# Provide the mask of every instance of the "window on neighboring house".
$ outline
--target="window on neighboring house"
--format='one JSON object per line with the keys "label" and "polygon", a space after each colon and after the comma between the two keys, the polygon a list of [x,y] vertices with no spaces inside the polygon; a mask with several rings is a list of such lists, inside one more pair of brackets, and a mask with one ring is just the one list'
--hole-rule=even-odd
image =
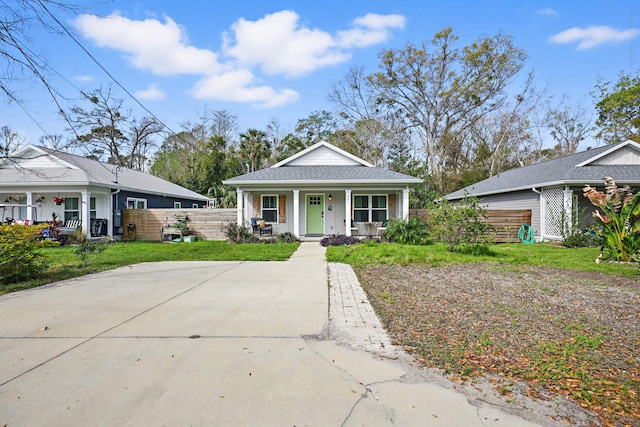
{"label": "window on neighboring house", "polygon": [[277,223],[278,217],[278,195],[262,195],[262,218],[268,223]]}
{"label": "window on neighboring house", "polygon": [[380,222],[387,219],[387,195],[355,195],[353,199],[353,220],[357,222]]}
{"label": "window on neighboring house", "polygon": [[[73,220],[80,220],[81,218],[80,205],[79,198],[75,197],[65,197],[65,204],[64,221]],[[96,198],[92,197],[90,199],[90,219],[94,219],[97,218]]]}
{"label": "window on neighboring house", "polygon": [[181,209],[182,205],[181,206],[181,202],[174,202],[174,209]]}
{"label": "window on neighboring house", "polygon": [[147,199],[136,198],[128,197],[127,200],[127,209],[146,209],[147,207]]}
{"label": "window on neighboring house", "polygon": [[75,197],[65,197],[64,219],[65,223],[70,220],[80,220],[79,198]]}
{"label": "window on neighboring house", "polygon": [[196,209],[199,208],[199,207],[197,203],[193,203],[192,206],[192,208]]}

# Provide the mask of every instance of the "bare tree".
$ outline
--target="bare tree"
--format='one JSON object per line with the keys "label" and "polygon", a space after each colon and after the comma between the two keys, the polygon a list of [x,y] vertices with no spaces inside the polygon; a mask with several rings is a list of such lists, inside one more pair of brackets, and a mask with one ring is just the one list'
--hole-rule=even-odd
{"label": "bare tree", "polygon": [[549,130],[551,136],[557,144],[556,149],[559,156],[575,153],[581,141],[588,137],[590,133],[593,129],[591,125],[593,115],[580,103],[572,105],[568,96],[566,94],[561,97],[559,104],[554,107],[549,107],[545,115],[544,120],[546,126]]}
{"label": "bare tree", "polygon": [[414,132],[422,143],[436,191],[444,190],[443,180],[445,170],[450,167],[449,161],[459,156],[465,133],[482,117],[501,108],[507,100],[505,90],[522,68],[526,57],[525,52],[515,46],[511,37],[500,34],[490,37],[484,37],[461,49],[456,47],[457,39],[451,28],[446,28],[434,35],[430,43],[424,43],[419,46],[411,44],[402,49],[389,49],[382,53],[378,72],[368,76],[369,85],[374,91],[378,103],[394,110]]}
{"label": "bare tree", "polygon": [[20,146],[24,144],[25,140],[18,132],[13,130],[7,126],[2,126],[0,129],[0,150],[2,154],[0,158],[4,158],[8,157],[11,153],[15,152]]}
{"label": "bare tree", "polygon": [[54,17],[52,11],[68,10],[75,11],[79,8],[70,2],[51,0],[14,0],[10,2],[0,1],[0,93],[10,102],[23,103],[19,94],[21,83],[25,81],[35,79],[43,85],[60,109],[59,96],[56,90],[51,85],[48,77],[49,69],[45,61],[36,52],[30,33],[35,28],[44,29],[52,33],[59,33],[63,31]]}
{"label": "bare tree", "polygon": [[341,129],[337,135],[337,144],[347,150],[372,163],[386,167],[389,163],[389,154],[391,147],[396,146],[400,139],[411,145],[409,135],[406,131],[406,127],[402,120],[398,120],[394,110],[387,108],[387,104],[381,104],[376,100],[375,95],[369,86],[363,67],[356,67],[350,69],[343,79],[333,85],[329,95],[329,100],[333,102],[337,110]]}
{"label": "bare tree", "polygon": [[138,121],[132,117],[130,112],[123,109],[124,100],[113,97],[111,86],[100,88],[89,93],[82,92],[83,99],[89,103],[89,109],[79,105],[72,107],[69,122],[72,130],[76,135],[75,147],[84,149],[84,154],[97,160],[105,160],[110,163],[138,170],[144,170],[150,149],[155,146],[154,136],[163,131],[164,126],[155,119],[146,117]]}

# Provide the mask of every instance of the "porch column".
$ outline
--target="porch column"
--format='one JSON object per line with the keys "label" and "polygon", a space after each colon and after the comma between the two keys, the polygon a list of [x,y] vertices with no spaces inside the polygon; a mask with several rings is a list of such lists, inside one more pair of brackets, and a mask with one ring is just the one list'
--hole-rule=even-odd
{"label": "porch column", "polygon": [[408,221],[409,217],[409,190],[410,189],[407,188],[403,189],[402,206],[402,217],[404,221]]}
{"label": "porch column", "polygon": [[252,198],[252,192],[248,191],[244,191],[244,223],[250,223],[250,219],[253,215],[254,206]]}
{"label": "porch column", "polygon": [[570,233],[572,228],[573,220],[573,193],[569,186],[565,186],[563,193],[564,205],[563,204],[564,210],[564,222],[563,227],[565,232]]}
{"label": "porch column", "polygon": [[238,188],[236,191],[237,195],[237,225],[239,226],[243,225],[243,203],[244,199],[242,190]]}
{"label": "porch column", "polygon": [[300,211],[299,194],[299,190],[294,188],[293,193],[293,233],[296,237],[300,237],[300,231],[299,226],[300,220],[299,209]]}
{"label": "porch column", "polygon": [[33,219],[34,221],[33,214],[33,207],[29,206],[30,205],[34,204],[33,203],[33,196],[32,192],[28,191],[27,193],[26,191],[26,203],[28,206],[26,210],[26,220],[28,220],[30,225],[31,224],[32,224]]}
{"label": "porch column", "polygon": [[81,199],[79,208],[80,210],[80,216],[82,227],[82,232],[86,237],[91,237],[89,233],[90,229],[90,192],[84,190],[81,194]]}
{"label": "porch column", "polygon": [[346,188],[345,193],[345,235],[347,236],[351,236],[351,218],[352,220],[351,213],[351,190]]}

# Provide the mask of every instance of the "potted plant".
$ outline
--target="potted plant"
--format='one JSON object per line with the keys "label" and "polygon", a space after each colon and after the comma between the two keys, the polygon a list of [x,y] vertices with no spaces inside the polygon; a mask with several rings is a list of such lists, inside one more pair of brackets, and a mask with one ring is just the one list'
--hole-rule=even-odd
{"label": "potted plant", "polygon": [[65,202],[65,198],[63,197],[53,197],[53,202],[57,205],[61,205]]}

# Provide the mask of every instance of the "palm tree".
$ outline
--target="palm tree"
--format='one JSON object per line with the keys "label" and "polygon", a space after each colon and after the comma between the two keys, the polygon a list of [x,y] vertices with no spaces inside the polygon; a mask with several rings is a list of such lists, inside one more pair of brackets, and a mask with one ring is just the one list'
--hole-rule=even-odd
{"label": "palm tree", "polygon": [[247,159],[250,165],[250,172],[253,172],[260,168],[262,161],[270,155],[270,144],[266,137],[267,137],[265,132],[255,129],[250,129],[244,133],[239,135],[240,139],[240,154],[246,159]]}

